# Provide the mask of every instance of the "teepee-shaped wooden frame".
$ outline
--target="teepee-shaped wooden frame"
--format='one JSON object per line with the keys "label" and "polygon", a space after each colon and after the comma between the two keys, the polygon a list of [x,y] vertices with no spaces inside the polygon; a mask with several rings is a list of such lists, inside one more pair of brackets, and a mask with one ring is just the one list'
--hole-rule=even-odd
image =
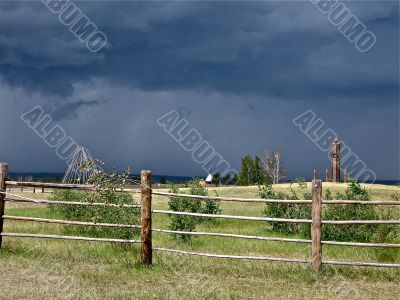
{"label": "teepee-shaped wooden frame", "polygon": [[63,183],[72,184],[86,184],[88,180],[92,174],[92,172],[84,172],[80,169],[81,165],[85,163],[90,162],[92,166],[96,165],[94,160],[88,149],[82,146],[78,146],[75,151],[73,155],[69,161],[68,168],[65,174],[63,179]]}

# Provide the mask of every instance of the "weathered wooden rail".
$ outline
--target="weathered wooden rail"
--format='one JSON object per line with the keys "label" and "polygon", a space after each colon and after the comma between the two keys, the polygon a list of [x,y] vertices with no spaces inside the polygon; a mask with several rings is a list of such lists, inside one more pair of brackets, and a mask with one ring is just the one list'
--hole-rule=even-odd
{"label": "weathered wooden rail", "polygon": [[[215,258],[256,260],[310,264],[315,273],[320,273],[323,264],[332,265],[400,268],[400,264],[395,264],[372,262],[358,262],[323,260],[322,249],[324,245],[330,245],[356,247],[400,248],[400,244],[378,243],[366,243],[327,241],[322,240],[322,226],[326,224],[339,225],[350,224],[354,225],[361,224],[400,224],[400,220],[322,220],[322,214],[323,205],[400,205],[400,201],[377,200],[373,201],[345,200],[338,200],[322,201],[322,180],[312,180],[312,200],[294,200],[256,199],[221,197],[191,195],[157,191],[152,189],[152,177],[150,171],[141,171],[141,189],[121,189],[120,192],[141,193],[141,205],[121,205],[75,201],[58,201],[42,199],[33,199],[7,192],[7,187],[13,186],[26,187],[60,189],[72,189],[88,191],[96,190],[94,186],[84,185],[8,181],[8,164],[0,163],[0,248],[2,244],[2,237],[19,238],[35,238],[101,242],[135,244],[141,244],[141,260],[143,264],[152,264],[153,251],[159,251],[204,257]],[[266,241],[311,244],[311,254],[310,259],[287,258],[233,255],[195,252],[158,247],[154,247],[152,243],[152,232],[171,234],[233,238]],[[177,231],[152,228],[152,214],[159,214],[188,216],[206,218],[230,219],[247,221],[310,224],[311,239],[298,239],[275,237],[256,236],[209,232],[195,232]],[[208,214],[171,211],[152,209],[152,195],[171,197],[181,197],[202,200],[255,203],[280,203],[312,206],[312,219],[291,219]],[[7,201],[31,203],[42,205],[54,204],[71,205],[115,207],[127,209],[141,209],[141,224],[121,224],[99,223],[27,217],[5,215],[5,205]],[[131,240],[52,235],[20,233],[8,233],[3,231],[4,220],[10,221],[29,222],[38,222],[52,224],[98,227],[125,228],[140,229],[140,240]]]}

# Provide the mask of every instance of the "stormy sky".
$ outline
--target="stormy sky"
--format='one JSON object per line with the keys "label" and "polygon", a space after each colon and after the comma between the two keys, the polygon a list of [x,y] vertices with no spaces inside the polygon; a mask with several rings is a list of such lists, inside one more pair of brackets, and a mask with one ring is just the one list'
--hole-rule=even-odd
{"label": "stormy sky", "polygon": [[67,166],[42,139],[21,120],[21,115],[38,104],[75,140],[89,149],[94,156],[120,168],[131,166],[135,173],[148,168],[156,174],[191,176],[204,176],[205,171],[155,121],[175,108],[234,168],[240,169],[240,157],[247,154],[261,155],[265,147],[281,149],[289,178],[299,176],[309,177],[314,167],[323,178],[325,168],[330,165],[327,155],[293,124],[291,120],[310,109],[330,127],[380,179],[399,179],[399,1],[344,1],[345,5],[377,37],[376,45],[369,51],[361,54],[310,1],[179,1],[175,2],[159,1],[75,1],[76,5],[107,35],[109,45],[98,53],[91,53],[41,1],[0,1],[0,161],[8,162],[12,172],[63,172]]}

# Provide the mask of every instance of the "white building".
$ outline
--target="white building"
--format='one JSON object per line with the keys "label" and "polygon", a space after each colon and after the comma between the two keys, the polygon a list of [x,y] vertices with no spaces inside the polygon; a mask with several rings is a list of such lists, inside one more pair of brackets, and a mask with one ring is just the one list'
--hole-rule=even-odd
{"label": "white building", "polygon": [[206,184],[207,184],[211,185],[212,183],[213,177],[210,173],[206,178],[205,180]]}

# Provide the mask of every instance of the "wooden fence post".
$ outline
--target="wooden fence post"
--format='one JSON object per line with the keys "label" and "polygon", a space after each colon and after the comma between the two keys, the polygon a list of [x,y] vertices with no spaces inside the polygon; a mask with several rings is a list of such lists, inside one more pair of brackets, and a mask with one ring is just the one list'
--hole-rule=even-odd
{"label": "wooden fence post", "polygon": [[321,272],[322,258],[322,246],[321,241],[322,221],[321,223],[322,215],[322,184],[321,180],[312,180],[312,224],[311,228],[312,244],[312,268],[314,273],[318,274]]}
{"label": "wooden fence post", "polygon": [[[0,163],[0,192],[6,192],[6,186],[5,181],[7,180],[8,176],[8,164],[6,163]],[[0,194],[0,249],[2,246],[2,238],[1,233],[3,233],[3,224],[4,220],[3,217],[5,210],[5,203],[4,199],[6,198],[6,194]]]}
{"label": "wooden fence post", "polygon": [[152,178],[151,171],[143,170],[141,172],[141,261],[143,264],[150,265],[152,264],[152,225],[151,212],[152,190],[151,191]]}

